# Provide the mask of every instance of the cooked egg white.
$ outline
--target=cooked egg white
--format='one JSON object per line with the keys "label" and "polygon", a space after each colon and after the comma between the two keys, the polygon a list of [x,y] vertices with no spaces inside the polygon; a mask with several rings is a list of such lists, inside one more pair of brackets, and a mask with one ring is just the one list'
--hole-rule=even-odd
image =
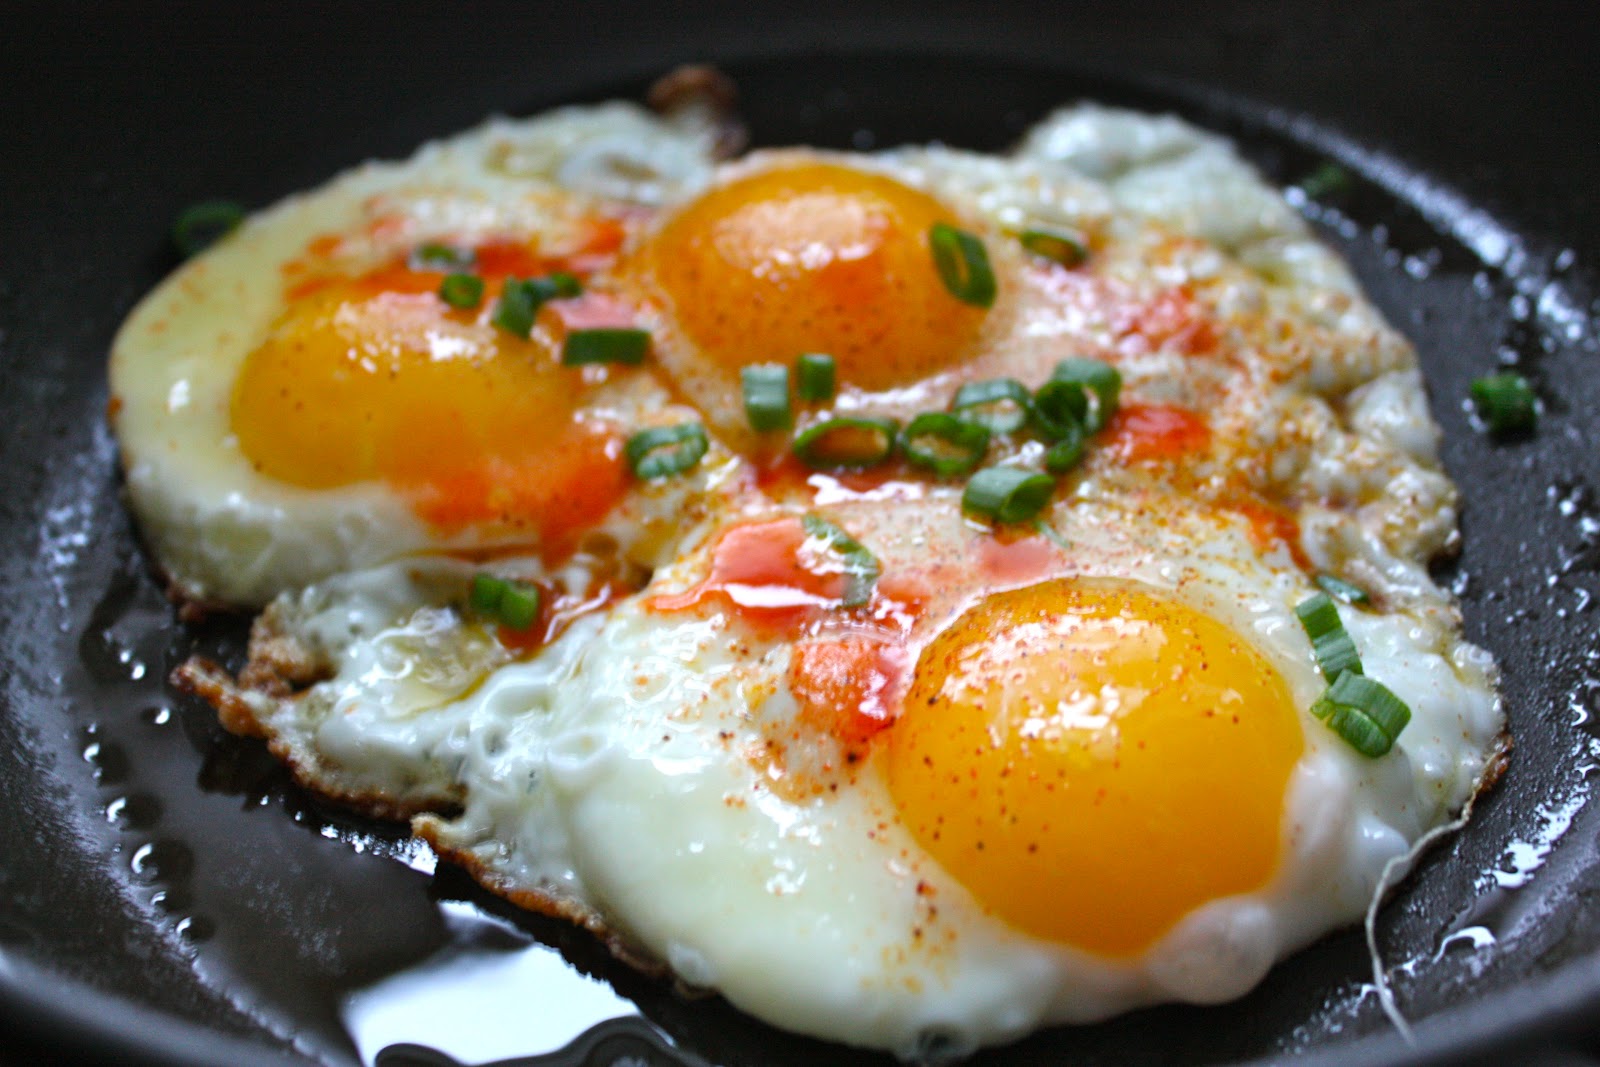
{"label": "cooked egg white", "polygon": [[[1177,121],[1086,105],[1051,115],[1005,157],[930,146],[866,155],[788,149],[714,165],[704,131],[612,107],[484,128],[276,209],[177,276],[129,321],[113,363],[130,494],[160,560],[190,594],[272,604],[259,618],[244,676],[190,663],[179,680],[215,702],[231,728],[264,736],[312,789],[394,816],[509,899],[578,920],[779,1027],[917,1058],[948,1055],[1160,1001],[1212,1003],[1244,994],[1286,953],[1362,915],[1388,863],[1458,812],[1495,766],[1503,726],[1490,658],[1463,640],[1456,606],[1426,570],[1457,539],[1455,505],[1411,348],[1361,297],[1345,268],[1223,140]],[[797,430],[840,415],[896,418],[944,408],[961,384],[1004,376],[1037,388],[1061,359],[1094,358],[1121,372],[1121,405],[1034,523],[997,528],[961,511],[961,481],[894,464],[862,473],[810,469],[785,456],[789,433],[750,429],[740,374],[817,350],[835,356],[837,394],[794,406]],[[553,364],[551,336],[505,341],[482,316],[401,312],[407,277],[371,273],[425,239],[486,248],[509,233],[636,317],[653,339],[645,368],[574,371]],[[239,385],[290,367],[353,317],[375,324],[351,352],[467,346],[488,372],[443,389],[424,371],[416,388],[455,404],[495,381],[468,430],[439,435],[437,412],[369,406],[407,444],[386,467],[361,432],[352,451],[275,428],[301,417]],[[1323,571],[1359,584],[1372,602],[1338,609],[1368,674],[1406,701],[1413,718],[1385,757],[1361,757],[1310,710],[1327,686],[1295,611]],[[709,428],[709,453],[681,476],[610,483],[549,443],[591,433],[613,451],[632,429],[696,420]],[[981,239],[998,286],[992,307],[956,301],[928,255],[928,232],[944,223]],[[483,571],[538,583],[547,603],[535,629],[516,634],[470,606],[470,582]],[[251,288],[257,263],[279,272],[326,232],[344,235],[308,270],[337,280],[285,304],[283,284]],[[1017,430],[995,434],[984,463],[1037,469],[1044,446]],[[1083,261],[1040,258],[1018,239],[1043,228],[1082,246]],[[243,324],[187,312],[237,288]],[[520,420],[551,426],[519,452],[492,429]],[[511,494],[486,512],[471,485]],[[608,165],[635,149],[660,165]]]}

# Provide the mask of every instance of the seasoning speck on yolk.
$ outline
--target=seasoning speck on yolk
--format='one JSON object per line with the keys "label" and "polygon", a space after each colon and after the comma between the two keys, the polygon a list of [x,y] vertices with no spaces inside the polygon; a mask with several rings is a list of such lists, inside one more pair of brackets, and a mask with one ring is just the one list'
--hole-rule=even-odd
{"label": "seasoning speck on yolk", "polygon": [[939,372],[970,355],[985,313],[953,297],[936,272],[927,236],[934,222],[956,223],[953,213],[933,197],[886,176],[831,163],[812,162],[774,167],[712,190],[675,216],[646,247],[649,268],[697,358],[728,375],[754,363],[791,363],[804,352],[823,352],[835,357],[839,385],[876,391],[908,384]]}
{"label": "seasoning speck on yolk", "polygon": [[1192,909],[1210,900],[1263,887],[1278,867],[1285,790],[1304,740],[1285,682],[1262,655],[1225,625],[1182,603],[1125,583],[1054,580],[987,597],[939,635],[921,654],[900,720],[889,731],[889,786],[904,820],[921,844],[989,910],[1025,932],[1102,955],[1125,956],[1145,950]]}

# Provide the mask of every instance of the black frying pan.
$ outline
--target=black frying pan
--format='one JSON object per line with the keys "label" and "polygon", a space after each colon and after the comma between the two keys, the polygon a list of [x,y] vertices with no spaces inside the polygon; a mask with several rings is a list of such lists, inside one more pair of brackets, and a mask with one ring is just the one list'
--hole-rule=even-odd
{"label": "black frying pan", "polygon": [[[1096,1027],[1055,1030],[976,1058],[981,1063],[1228,1063],[1310,1052],[1312,1063],[1413,1063],[1584,1054],[1600,1002],[1600,812],[1586,802],[1597,739],[1600,564],[1600,383],[1595,296],[1600,214],[1589,197],[1600,170],[1590,69],[1598,34],[1592,8],[1511,16],[1511,7],[1360,3],[1327,8],[1232,1],[1095,12],[1042,3],[787,6],[746,4],[512,4],[319,11],[261,3],[149,11],[104,5],[6,12],[0,164],[0,425],[5,425],[0,568],[0,1062],[36,1062],[56,1051],[121,1063],[352,1063],[335,1011],[340,994],[423,959],[448,941],[437,903],[464,900],[511,921],[498,938],[540,938],[638,1003],[645,1018],[590,1034],[552,1062],[670,1061],[666,1041],[717,1064],[851,1063],[875,1059],[775,1032],[712,999],[692,1002],[613,963],[593,941],[559,924],[512,913],[448,870],[430,877],[381,856],[403,850],[404,833],[324,808],[294,787],[257,745],[223,735],[205,710],[174,698],[160,679],[194,647],[238,656],[239,624],[180,629],[150,579],[119,501],[112,446],[103,427],[103,355],[120,317],[174,264],[163,231],[185,203],[223,194],[260,206],[371,156],[395,156],[498,110],[529,113],[560,101],[638,94],[651,77],[684,60],[716,59],[739,80],[757,143],[936,140],[996,150],[1052,105],[1081,96],[1174,111],[1231,135],[1275,181],[1294,183],[1331,158],[1354,180],[1313,212],[1380,304],[1421,349],[1449,466],[1465,491],[1465,553],[1441,572],[1462,591],[1469,635],[1499,656],[1516,748],[1510,771],[1466,832],[1433,851],[1383,912],[1377,935],[1418,1044],[1402,1042],[1377,1010],[1360,932],[1337,933],[1276,968],[1256,993],[1223,1008],[1156,1008]],[[1469,380],[1510,360],[1536,379],[1549,411],[1533,439],[1493,443],[1471,428],[1461,405]]]}

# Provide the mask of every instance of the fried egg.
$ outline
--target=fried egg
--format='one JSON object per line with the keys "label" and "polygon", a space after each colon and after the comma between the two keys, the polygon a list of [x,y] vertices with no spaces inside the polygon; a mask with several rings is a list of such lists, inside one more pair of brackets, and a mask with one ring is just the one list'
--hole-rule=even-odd
{"label": "fried egg", "polygon": [[[1411,347],[1364,301],[1345,268],[1223,140],[1175,120],[1081,104],[1047,117],[1007,156],[914,146],[868,155],[793,148],[717,162],[706,123],[609,105],[476,130],[268,211],[156,292],[119,337],[112,370],[131,499],[160,563],[189,594],[265,607],[240,675],[195,659],[175,679],[215,705],[229,729],[263,737],[312,790],[396,818],[505,898],[588,926],[616,948],[783,1028],[915,1059],[939,1058],[1158,1002],[1216,1003],[1248,992],[1282,956],[1363,914],[1387,871],[1498,773],[1504,726],[1491,659],[1463,639],[1455,601],[1429,577],[1428,560],[1456,544],[1455,504]],[[550,269],[580,274],[585,297],[545,312],[526,340],[441,302],[438,277],[405,260],[422,241],[469,249],[490,288],[504,241]],[[1362,754],[1320,704],[1334,679],[1297,611],[1333,575],[1352,600],[1331,607],[1361,666],[1410,712],[1384,754]],[[1062,463],[1033,406],[1061,360],[1114,369],[1121,392],[1081,394],[1082,455]],[[962,466],[914,462],[898,426],[927,411],[949,415],[972,386],[985,388],[988,433]],[[563,365],[560,331],[586,319],[583,298],[649,332],[649,355],[638,367]],[[752,418],[749,368],[786,368],[807,352],[831,356],[833,387],[788,395],[780,420]],[[709,447],[664,471],[638,466],[637,433],[702,424]],[[1040,496],[1015,516],[972,500],[972,468],[1020,480],[1049,468]],[[541,596],[538,613],[514,626],[476,603],[483,580],[525,582]],[[843,419],[843,452],[809,453],[798,441]],[[953,275],[931,242],[957,233],[969,273]],[[572,439],[602,441],[612,467],[569,459]]]}
{"label": "fried egg", "polygon": [[[561,336],[570,328],[633,325],[632,309],[606,292],[602,273],[652,200],[707,180],[711,132],[703,123],[663,124],[628,104],[563,110],[530,122],[496,121],[465,137],[426,147],[408,162],[368,165],[256,215],[226,241],[189,263],[141,303],[114,340],[110,365],[113,415],[131,504],[153,554],[178,593],[191,602],[253,607],[314,580],[427,549],[527,548],[558,556],[597,530],[631,548],[684,507],[680,499],[653,502],[629,491],[620,428],[671,416],[672,399],[652,371],[560,365]],[[524,338],[492,322],[504,281],[556,272],[595,282],[579,299],[553,302]],[[484,297],[472,308],[453,308],[437,292],[453,255],[486,282]],[[628,175],[634,165],[651,167],[649,182]],[[676,482],[653,495],[675,497]]]}

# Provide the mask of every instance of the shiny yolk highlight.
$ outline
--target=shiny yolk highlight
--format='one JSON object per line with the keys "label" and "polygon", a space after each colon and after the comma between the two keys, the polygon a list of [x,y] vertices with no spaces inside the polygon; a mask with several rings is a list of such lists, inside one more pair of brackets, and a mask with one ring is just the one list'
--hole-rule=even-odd
{"label": "shiny yolk highlight", "polygon": [[604,515],[626,484],[620,444],[610,430],[575,420],[584,381],[535,343],[506,335],[486,322],[498,285],[477,312],[452,310],[434,293],[438,275],[401,273],[393,277],[361,279],[329,285],[292,303],[263,345],[246,358],[231,398],[231,424],[244,454],[265,476],[306,489],[326,489],[369,480],[384,481],[405,493],[421,517],[445,529],[486,522],[551,527],[586,523]]}
{"label": "shiny yolk highlight", "polygon": [[952,297],[937,274],[927,240],[934,222],[958,222],[938,200],[890,178],[832,163],[779,166],[714,189],[687,207],[664,227],[647,249],[655,278],[670,300],[675,321],[703,359],[730,373],[755,362],[791,363],[801,353],[816,351],[834,355],[840,384],[875,390],[906,384],[938,372],[965,357],[975,341],[984,313]]}
{"label": "shiny yolk highlight", "polygon": [[888,733],[889,788],[906,823],[922,845],[992,913],[1032,935],[1111,957],[1138,953],[1160,938],[1186,913],[1211,899],[1261,888],[1278,868],[1285,787],[1304,743],[1285,682],[1261,654],[1222,623],[1170,598],[1126,585],[1055,580],[989,596],[938,636],[920,656],[901,718]]}

